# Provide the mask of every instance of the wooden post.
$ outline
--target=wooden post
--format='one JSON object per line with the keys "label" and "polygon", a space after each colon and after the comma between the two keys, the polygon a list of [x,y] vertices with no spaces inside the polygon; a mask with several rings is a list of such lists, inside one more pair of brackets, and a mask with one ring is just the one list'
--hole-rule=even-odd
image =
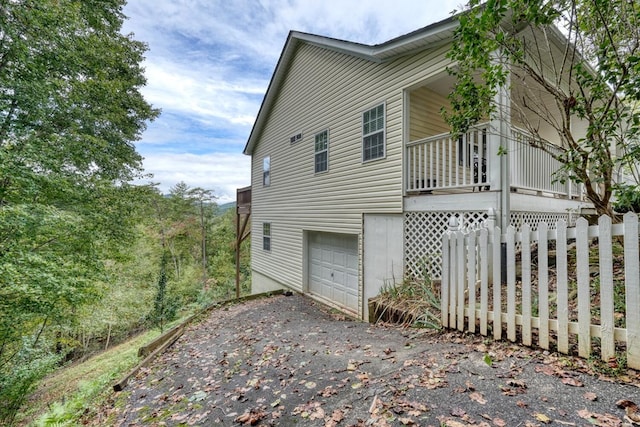
{"label": "wooden post", "polygon": [[580,357],[586,358],[590,355],[591,343],[590,329],[591,313],[589,262],[588,221],[584,218],[579,218],[576,223],[576,260],[578,312],[578,352]]}
{"label": "wooden post", "polygon": [[251,213],[251,187],[244,187],[246,188],[237,189],[236,204],[236,231],[235,254],[236,275],[235,279],[236,291],[236,298],[240,298],[240,252],[242,242],[250,235],[250,231],[245,234],[246,229]]}
{"label": "wooden post", "polygon": [[629,212],[624,215],[624,230],[625,276],[626,310],[627,346],[627,362],[629,367],[635,369],[640,369],[640,268],[638,258],[639,253],[638,226],[638,218],[636,214]]}

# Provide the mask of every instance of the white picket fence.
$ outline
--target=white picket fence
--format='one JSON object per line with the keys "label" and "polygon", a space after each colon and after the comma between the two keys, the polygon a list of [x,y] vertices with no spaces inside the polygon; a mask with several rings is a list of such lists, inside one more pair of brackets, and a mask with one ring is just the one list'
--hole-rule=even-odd
{"label": "white picket fence", "polygon": [[[598,225],[590,226],[584,218],[577,219],[576,228],[568,228],[566,222],[560,220],[554,227],[541,222],[534,232],[527,223],[518,232],[510,226],[504,235],[490,220],[486,226],[476,230],[456,231],[455,227],[443,235],[441,310],[443,326],[488,335],[491,328],[494,339],[502,339],[505,333],[508,340],[530,346],[537,345],[544,349],[550,349],[554,343],[557,351],[568,354],[576,344],[580,357],[589,357],[598,346],[602,360],[608,361],[616,356],[616,351],[626,347],[627,366],[640,370],[640,276],[638,216],[628,212],[621,224],[613,224],[608,216],[599,217]],[[623,238],[624,256],[624,281],[614,281],[613,243]],[[569,274],[569,254],[575,251],[575,267],[575,274]],[[590,251],[595,251],[590,242],[597,237],[597,254],[589,263]],[[502,260],[506,251],[506,279],[502,273]],[[550,248],[555,247],[555,256]],[[613,286],[617,286],[617,297]],[[532,260],[537,258],[537,265]]]}

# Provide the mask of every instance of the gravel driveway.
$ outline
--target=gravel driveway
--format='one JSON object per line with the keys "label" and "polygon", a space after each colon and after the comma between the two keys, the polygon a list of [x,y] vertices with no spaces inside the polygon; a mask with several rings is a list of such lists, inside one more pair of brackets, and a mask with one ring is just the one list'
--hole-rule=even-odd
{"label": "gravel driveway", "polygon": [[171,425],[232,426],[236,425],[383,426],[417,425],[422,426],[531,426],[547,424],[577,426],[616,426],[631,425],[615,402],[624,398],[640,404],[640,388],[632,383],[637,374],[630,371],[629,384],[612,382],[579,372],[584,363],[574,358],[546,354],[505,343],[496,343],[452,332],[440,333],[353,321],[301,295],[285,296],[281,295],[217,309],[199,323],[193,324],[175,344],[132,380],[107,412],[121,426]]}

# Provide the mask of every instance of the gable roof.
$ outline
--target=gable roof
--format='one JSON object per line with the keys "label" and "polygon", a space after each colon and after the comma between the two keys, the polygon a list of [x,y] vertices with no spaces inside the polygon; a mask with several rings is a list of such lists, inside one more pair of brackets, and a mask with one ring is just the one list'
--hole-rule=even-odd
{"label": "gable roof", "polygon": [[402,56],[422,50],[428,47],[436,47],[451,40],[458,23],[454,16],[380,44],[368,45],[306,33],[294,31],[290,32],[275,69],[243,153],[251,155],[262,133],[269,112],[286,75],[297,47],[301,44],[310,44],[370,61],[380,63],[390,61]]}

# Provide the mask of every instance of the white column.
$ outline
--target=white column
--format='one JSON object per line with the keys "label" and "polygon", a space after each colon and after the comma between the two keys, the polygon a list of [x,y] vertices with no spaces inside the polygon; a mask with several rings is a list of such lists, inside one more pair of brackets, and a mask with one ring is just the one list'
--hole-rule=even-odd
{"label": "white column", "polygon": [[[491,122],[491,128],[497,132],[498,144],[502,153],[508,152],[499,156],[499,168],[500,174],[499,178],[501,195],[500,200],[500,224],[502,230],[506,230],[510,223],[510,188],[511,180],[508,150],[513,146],[510,144],[511,136],[511,123],[510,119],[511,115],[510,102],[511,74],[509,70],[507,75],[505,84],[497,88],[497,92],[494,98],[494,102],[497,107]],[[499,61],[504,60],[496,55],[495,61]]]}

